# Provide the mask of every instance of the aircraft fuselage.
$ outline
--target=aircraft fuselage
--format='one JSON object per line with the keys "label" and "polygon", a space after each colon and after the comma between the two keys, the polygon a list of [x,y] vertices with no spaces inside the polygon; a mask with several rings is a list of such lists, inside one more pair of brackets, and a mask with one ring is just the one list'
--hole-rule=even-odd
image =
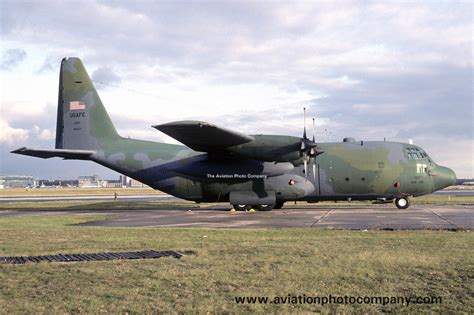
{"label": "aircraft fuselage", "polygon": [[454,172],[448,168],[438,165],[419,147],[403,143],[384,141],[360,141],[317,144],[325,152],[317,157],[313,168],[313,162],[308,164],[306,175],[302,164],[296,167],[287,162],[263,162],[258,160],[235,158],[230,155],[219,156],[199,153],[182,146],[141,141],[143,145],[136,145],[130,151],[127,139],[123,139],[125,150],[121,151],[118,147],[110,148],[111,152],[104,151],[93,156],[92,160],[145,183],[154,188],[184,199],[203,202],[229,201],[230,191],[274,191],[278,202],[297,200],[313,202],[324,200],[389,200],[402,196],[421,196],[451,185],[456,181]]}

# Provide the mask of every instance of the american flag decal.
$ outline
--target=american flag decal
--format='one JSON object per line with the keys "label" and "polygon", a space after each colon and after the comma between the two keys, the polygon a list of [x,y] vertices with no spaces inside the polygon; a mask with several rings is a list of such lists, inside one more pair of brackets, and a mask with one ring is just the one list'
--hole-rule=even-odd
{"label": "american flag decal", "polygon": [[71,101],[69,104],[69,110],[85,110],[85,105],[84,101]]}

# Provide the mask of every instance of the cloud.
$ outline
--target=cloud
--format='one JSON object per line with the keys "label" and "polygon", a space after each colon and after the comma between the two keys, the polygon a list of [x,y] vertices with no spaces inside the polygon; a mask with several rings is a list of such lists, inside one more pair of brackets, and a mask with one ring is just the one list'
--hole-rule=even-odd
{"label": "cloud", "polygon": [[0,117],[0,144],[4,144],[11,145],[17,143],[25,142],[28,138],[29,134],[29,131],[24,129],[11,127],[7,121]]}
{"label": "cloud", "polygon": [[22,49],[17,48],[15,49],[9,49],[4,52],[2,57],[2,61],[0,65],[0,70],[10,71],[16,67],[23,61],[25,60],[27,56],[26,52]]}
{"label": "cloud", "polygon": [[43,129],[36,125],[34,125],[32,130],[33,132],[33,133],[37,139],[49,141],[55,139],[55,133],[50,129]]}
{"label": "cloud", "polygon": [[53,59],[51,56],[47,56],[49,57],[46,57],[41,67],[36,70],[36,74],[43,74],[43,73],[55,71],[55,65],[57,64],[57,60]]}
{"label": "cloud", "polygon": [[[27,64],[44,77],[57,67],[62,56],[80,56],[91,73],[93,80],[110,84],[97,84],[103,101],[122,134],[156,140],[165,139],[149,125],[179,119],[200,119],[245,132],[300,135],[302,128],[302,106],[309,107],[308,116],[317,116],[317,138],[325,140],[339,141],[347,135],[366,140],[388,139],[402,141],[412,138],[435,154],[441,146],[445,152],[456,151],[460,142],[472,151],[473,145],[472,5],[468,3],[361,3],[354,0],[342,3],[317,2],[280,3],[262,2],[126,2],[106,1],[86,1],[79,6],[74,2],[52,1],[40,3],[17,1],[5,1],[2,19],[2,35],[7,48],[23,47],[28,53]],[[29,130],[35,125],[45,131],[54,128],[54,108],[48,108],[49,115],[37,113],[37,107],[46,105],[30,99],[20,111],[36,113],[29,116],[13,109],[2,114],[12,127]],[[439,161],[466,165],[465,159],[460,156],[450,159],[444,154]],[[461,177],[474,176],[469,165],[461,169]],[[56,93],[57,75],[47,83]],[[7,86],[23,82],[18,79],[5,81]],[[47,87],[40,87],[33,95],[40,95]],[[54,104],[55,96],[41,98]],[[30,135],[39,141],[37,132]]]}
{"label": "cloud", "polygon": [[116,74],[114,70],[108,67],[100,67],[92,73],[91,79],[94,82],[97,89],[103,89],[104,87],[111,86],[117,86],[121,81],[120,75]]}

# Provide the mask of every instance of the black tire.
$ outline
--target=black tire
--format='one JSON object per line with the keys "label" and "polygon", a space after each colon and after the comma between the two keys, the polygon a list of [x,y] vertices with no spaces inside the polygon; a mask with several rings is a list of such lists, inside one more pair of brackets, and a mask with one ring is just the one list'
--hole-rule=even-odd
{"label": "black tire", "polygon": [[403,197],[399,198],[396,198],[395,200],[395,204],[398,209],[407,209],[410,205],[410,199],[409,201],[408,197]]}
{"label": "black tire", "polygon": [[278,202],[274,205],[274,209],[281,209],[283,207],[284,203],[285,202]]}
{"label": "black tire", "polygon": [[260,211],[269,211],[273,209],[274,207],[274,205],[268,204],[262,204],[264,205],[259,205],[255,206],[256,209]]}
{"label": "black tire", "polygon": [[234,206],[233,204],[233,208],[238,211],[245,211],[250,209],[250,206],[248,205],[239,205],[235,204]]}

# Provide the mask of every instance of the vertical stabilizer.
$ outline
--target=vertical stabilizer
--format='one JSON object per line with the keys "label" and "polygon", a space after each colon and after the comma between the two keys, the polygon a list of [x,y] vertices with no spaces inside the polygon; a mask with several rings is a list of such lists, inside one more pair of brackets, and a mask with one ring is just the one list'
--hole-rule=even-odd
{"label": "vertical stabilizer", "polygon": [[105,142],[113,141],[120,138],[113,124],[100,99],[98,94],[83,65],[79,58],[64,58],[61,63],[59,87],[56,138],[56,149],[100,150]]}

